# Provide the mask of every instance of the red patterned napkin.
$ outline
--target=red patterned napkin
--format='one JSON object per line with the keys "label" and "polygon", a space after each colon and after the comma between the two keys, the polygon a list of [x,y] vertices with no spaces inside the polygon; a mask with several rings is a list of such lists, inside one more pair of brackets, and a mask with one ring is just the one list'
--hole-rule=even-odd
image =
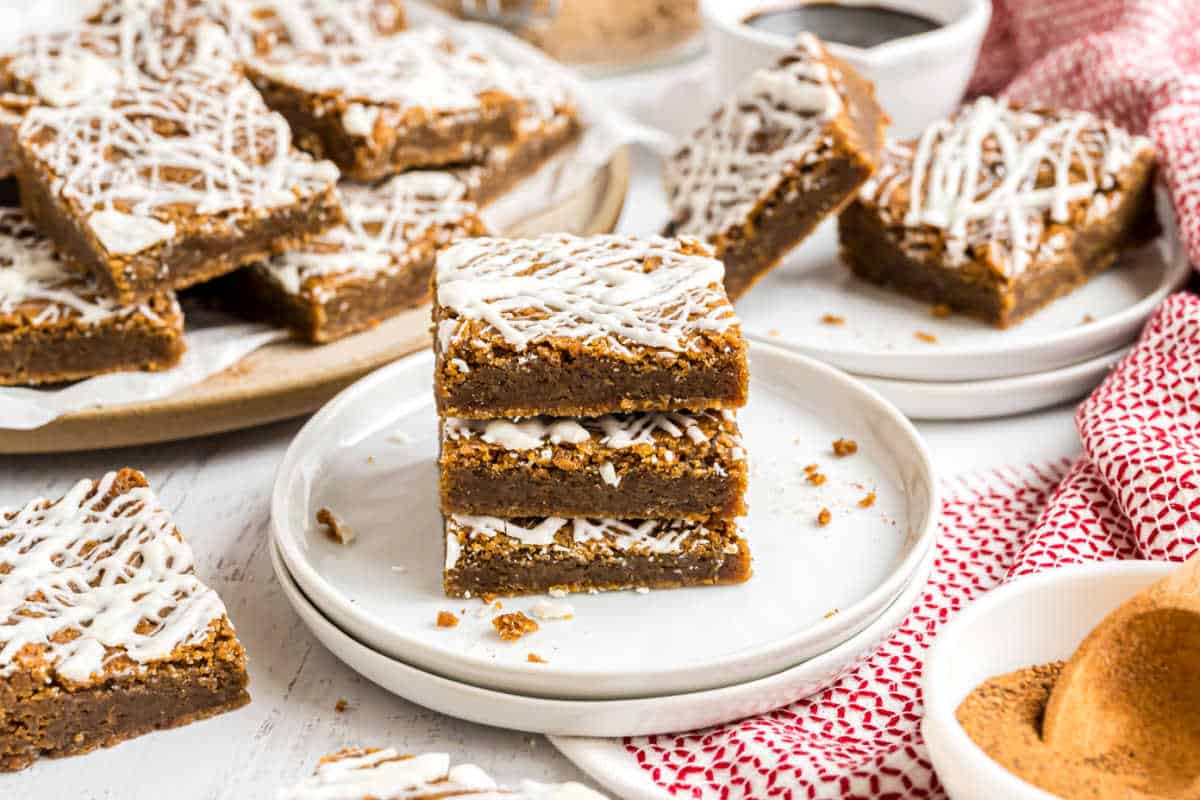
{"label": "red patterned napkin", "polygon": [[1195,0],[993,0],[993,17],[971,87],[972,93],[1003,93],[1017,101],[1041,101],[1094,111],[1155,140],[1191,263],[1200,265],[1200,35],[1200,3]]}
{"label": "red patterned napkin", "polygon": [[1067,564],[1113,559],[1152,558],[1183,561],[1200,542],[1200,297],[1179,293],[1166,300],[1149,323],[1137,347],[1081,407],[1076,419],[1086,455],[1075,464],[1007,470],[950,483],[940,522],[938,552],[928,589],[901,627],[874,654],[839,677],[823,693],[771,713],[703,732],[628,739],[623,747],[651,781],[674,796],[690,798],[938,798],[945,796],[927,758],[919,731],[922,703],[919,688],[923,655],[941,625],[966,603],[1007,579]]}

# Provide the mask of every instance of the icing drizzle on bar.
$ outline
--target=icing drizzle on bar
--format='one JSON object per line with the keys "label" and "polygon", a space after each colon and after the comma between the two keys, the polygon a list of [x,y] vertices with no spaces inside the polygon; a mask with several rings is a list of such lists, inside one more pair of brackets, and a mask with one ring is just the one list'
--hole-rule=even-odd
{"label": "icing drizzle on bar", "polygon": [[[714,258],[680,252],[681,241],[659,237],[639,238],[615,235],[584,237],[557,234],[522,240],[476,238],[455,245],[439,253],[436,272],[437,302],[464,320],[480,320],[518,351],[555,336],[587,341],[602,340],[615,350],[628,353],[630,345],[680,352],[692,345],[688,338],[703,331],[724,332],[737,324],[722,286],[724,266]],[[444,319],[438,327],[438,346],[443,352],[459,333],[460,320]]]}
{"label": "icing drizzle on bar", "polygon": [[340,275],[368,278],[382,273],[402,270],[418,256],[427,253],[426,242],[438,248],[466,235],[477,209],[475,205],[465,199],[466,185],[449,173],[434,171],[413,171],[396,176],[380,186],[345,184],[339,188],[346,222],[315,237],[297,249],[271,258],[262,266],[288,293],[299,294],[308,281],[319,276]]}
{"label": "icing drizzle on bar", "polygon": [[827,124],[844,107],[827,66],[821,60],[824,51],[818,39],[808,34],[800,34],[792,51],[776,66],[754,72],[733,97],[666,164],[665,181],[676,232],[713,241],[744,222],[757,207],[805,163],[822,156],[822,143],[827,137]]}
{"label": "icing drizzle on bar", "polygon": [[890,145],[883,168],[863,187],[862,196],[878,205],[887,220],[910,229],[933,229],[943,234],[948,264],[959,265],[971,259],[974,248],[987,252],[1007,277],[1019,274],[1048,250],[1065,246],[1066,239],[1048,235],[1051,225],[1070,223],[1073,209],[1083,208],[1084,219],[1106,214],[1111,206],[1109,194],[1118,191],[1117,175],[1151,146],[1149,141],[1085,112],[1017,108],[991,98],[981,98],[950,119],[931,125],[915,143]]}
{"label": "icing drizzle on bar", "polygon": [[587,418],[535,417],[517,420],[502,419],[482,420],[447,418],[444,424],[445,435],[451,440],[477,438],[489,444],[495,444],[511,451],[531,450],[549,445],[576,444],[595,439],[600,446],[623,449],[641,445],[654,445],[656,432],[677,439],[685,436],[697,444],[708,442],[709,438],[702,426],[704,422],[720,419],[732,422],[734,413],[727,410],[711,412],[646,412]]}
{"label": "icing drizzle on bar", "polygon": [[119,477],[114,471],[97,482],[81,480],[57,503],[39,498],[18,509],[0,509],[0,604],[0,678],[18,671],[29,646],[42,649],[42,659],[62,678],[81,683],[103,673],[114,657],[127,656],[139,668],[168,657],[178,647],[203,641],[212,622],[224,616],[226,610],[217,595],[194,576],[192,549],[180,538],[169,515],[148,487],[136,485],[104,504]]}
{"label": "icing drizzle on bar", "polygon": [[495,783],[481,768],[468,764],[451,766],[448,753],[435,753],[412,756],[402,755],[393,749],[353,748],[322,759],[314,775],[297,785],[279,792],[279,800],[366,800],[371,797],[389,800],[415,800],[469,797],[473,800],[605,800],[602,796],[577,783],[550,785],[526,781],[517,792],[498,788]]}
{"label": "icing drizzle on bar", "polygon": [[0,315],[29,312],[31,325],[50,325],[69,318],[83,324],[94,324],[110,318],[139,314],[157,322],[158,316],[147,304],[123,305],[102,294],[93,279],[68,270],[57,257],[49,240],[41,237],[19,209],[0,208]]}
{"label": "icing drizzle on bar", "polygon": [[239,217],[286,205],[328,190],[339,177],[335,166],[294,150],[287,122],[279,115],[268,111],[251,83],[234,75],[214,76],[192,70],[180,72],[171,84],[142,84],[119,89],[107,100],[58,109],[45,107],[31,108],[19,130],[19,137],[52,174],[52,189],[78,208],[84,221],[110,253],[136,253],[173,237],[177,223],[190,217],[225,216],[232,225]]}
{"label": "icing drizzle on bar", "polygon": [[[458,531],[469,537],[484,537],[507,536],[526,546],[547,547],[556,545],[558,533],[564,532],[573,544],[599,543],[610,549],[621,551],[635,551],[653,554],[681,553],[687,540],[707,540],[715,534],[701,522],[689,520],[629,520],[545,517],[531,525],[521,524],[516,520],[495,517],[453,514],[448,517],[448,540],[457,540]],[[454,568],[448,549],[446,569]]]}
{"label": "icing drizzle on bar", "polygon": [[403,26],[403,14],[397,0],[232,0],[236,21],[235,36],[245,36],[249,47],[244,53],[270,50],[277,46],[292,47],[299,50],[317,50],[330,45],[366,45],[380,37],[395,33]]}

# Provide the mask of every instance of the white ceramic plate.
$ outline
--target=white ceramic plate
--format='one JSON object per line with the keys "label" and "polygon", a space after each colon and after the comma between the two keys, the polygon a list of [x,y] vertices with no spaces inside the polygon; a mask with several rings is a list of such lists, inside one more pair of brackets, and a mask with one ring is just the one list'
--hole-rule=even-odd
{"label": "white ceramic plate", "polygon": [[[736,305],[747,335],[807,354],[856,374],[911,381],[958,381],[991,379],[1044,372],[1090,360],[1130,344],[1161,300],[1184,283],[1191,271],[1176,234],[1166,233],[1159,242],[1122,258],[1114,267],[1010,329],[1000,330],[961,315],[938,319],[931,314],[931,306],[855,278],[837,257],[836,220],[828,221]],[[821,322],[826,313],[845,319],[842,325],[831,325]],[[918,339],[917,333],[929,334],[937,339],[932,343]]]}
{"label": "white ceramic plate", "polygon": [[[755,681],[710,691],[647,698],[612,700],[557,700],[498,692],[458,682],[416,668],[372,650],[338,628],[308,600],[287,571],[276,548],[272,547],[273,566],[286,597],[315,636],[335,655],[360,674],[393,693],[438,712],[477,723],[530,732],[573,737],[621,737],[697,729],[763,713],[825,689],[849,666],[868,654],[905,619],[925,586],[935,553],[931,548],[914,571],[912,579],[893,603],[866,628],[829,651],[779,673]],[[573,759],[569,747],[585,747],[592,739],[555,740]],[[603,778],[586,763],[580,764],[602,782]]]}
{"label": "white ceramic plate", "polygon": [[[744,585],[639,593],[632,591],[571,596],[574,620],[542,622],[539,633],[516,644],[500,642],[491,627],[492,612],[480,600],[449,600],[442,593],[443,535],[438,507],[436,418],[432,395],[432,356],[426,350],[379,370],[343,392],[304,426],[287,452],[277,475],[272,508],[273,533],[289,569],[310,599],[338,626],[374,649],[425,670],[487,688],[546,697],[605,699],[669,694],[741,683],[778,672],[846,640],[874,620],[896,597],[933,541],[937,503],[932,464],[918,434],[901,414],[863,385],[830,367],[761,343],[752,347],[751,401],[740,417],[751,462],[749,517],[745,519],[756,575]],[[336,545],[314,523],[320,507],[329,507],[359,534],[351,546]],[[843,435],[858,440],[859,453],[846,459],[833,458],[830,443]],[[803,465],[817,462],[828,479],[820,488],[805,483]],[[437,628],[434,618],[445,609],[462,618],[456,629]],[[530,611],[538,598],[504,599],[504,611]],[[817,513],[826,506],[834,516],[828,527],[817,526]],[[873,508],[856,505],[871,490],[877,494]],[[531,650],[552,663],[543,666],[526,661]]]}
{"label": "white ceramic plate", "polygon": [[956,709],[969,692],[988,678],[1022,668],[1069,658],[1081,641],[1103,618],[1131,596],[1180,566],[1161,562],[1123,561],[1067,567],[1016,580],[992,591],[972,603],[941,631],[927,656],[923,686],[926,710],[921,729],[939,776],[953,800],[991,800],[998,797],[1013,800],[1053,800],[1053,796],[1017,778],[996,763],[967,736],[955,718]]}
{"label": "white ceramic plate", "polygon": [[1082,398],[1100,384],[1114,365],[1132,349],[1124,349],[1071,366],[1036,374],[989,380],[942,382],[902,381],[879,378],[862,378],[864,382],[876,390],[912,419],[933,420],[957,420],[980,419],[1025,413]]}

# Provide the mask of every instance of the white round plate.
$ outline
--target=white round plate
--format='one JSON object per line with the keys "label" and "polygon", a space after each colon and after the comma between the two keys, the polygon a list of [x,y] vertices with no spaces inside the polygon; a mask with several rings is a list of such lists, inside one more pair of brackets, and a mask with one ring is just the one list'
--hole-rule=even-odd
{"label": "white round plate", "polygon": [[[1010,329],[1001,330],[962,315],[936,318],[929,305],[855,278],[838,258],[836,220],[830,220],[736,304],[746,334],[817,358],[856,375],[915,381],[957,381],[990,379],[1045,372],[1089,360],[1130,344],[1161,300],[1184,284],[1191,271],[1178,237],[1170,231],[1153,244],[1122,257],[1114,267]],[[825,314],[844,319],[839,326],[822,322]],[[936,342],[923,341],[917,333],[932,335]]]}
{"label": "white round plate", "polygon": [[863,381],[893,403],[910,418],[925,420],[957,420],[980,419],[1026,413],[1084,397],[1102,382],[1114,365],[1132,349],[1124,348],[1118,351],[1071,366],[1043,373],[980,381],[933,382],[905,381],[863,377]]}
{"label": "white round plate", "polygon": [[[292,442],[277,475],[272,504],[273,533],[287,566],[306,594],[336,625],[374,649],[425,670],[479,686],[536,696],[584,699],[651,696],[715,688],[767,676],[835,646],[864,628],[894,600],[933,541],[937,506],[935,475],[927,451],[911,423],[869,389],[833,368],[760,343],[752,347],[751,401],[739,417],[751,463],[748,518],[744,520],[756,575],[744,585],[638,593],[630,591],[570,596],[574,619],[542,622],[540,632],[515,644],[500,641],[490,624],[497,611],[478,600],[449,599],[442,594],[443,538],[437,488],[437,419],[432,398],[432,355],[426,350],[383,368],[350,387],[314,416]],[[328,506],[358,534],[350,546],[337,545],[314,523],[317,510]],[[844,436],[858,440],[859,453],[839,460],[831,452],[831,441]],[[503,610],[531,612],[539,597],[503,599]],[[821,487],[806,484],[803,465],[817,463],[828,480]],[[452,611],[462,620],[453,630],[435,626],[440,610]],[[815,522],[821,508],[830,508],[833,520],[823,528]],[[876,504],[862,509],[857,502],[874,490]],[[551,662],[544,666],[526,660],[531,651]]]}
{"label": "white round plate", "polygon": [[[865,629],[825,653],[773,675],[755,681],[702,692],[620,700],[559,700],[499,692],[462,683],[419,669],[370,649],[337,627],[312,604],[292,578],[276,548],[271,547],[273,566],[284,593],[307,627],[337,657],[366,678],[397,695],[435,711],[472,722],[526,732],[575,737],[623,737],[699,729],[766,712],[819,692],[838,679],[844,670],[866,656],[903,622],[925,587],[935,554],[932,547],[918,564],[911,579],[893,603]],[[592,741],[569,739],[569,743]]]}

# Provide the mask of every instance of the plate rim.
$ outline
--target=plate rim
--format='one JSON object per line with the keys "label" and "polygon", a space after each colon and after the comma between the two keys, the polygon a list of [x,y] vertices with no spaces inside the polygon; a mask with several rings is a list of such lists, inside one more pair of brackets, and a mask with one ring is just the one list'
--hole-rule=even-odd
{"label": "plate rim", "polygon": [[[289,484],[304,456],[313,451],[304,445],[347,405],[391,380],[393,374],[407,371],[420,360],[432,360],[432,351],[426,348],[378,369],[342,391],[306,422],[293,438],[277,468],[273,482],[270,508],[271,536],[295,580],[319,609],[346,629],[355,630],[379,650],[378,637],[360,633],[382,631],[387,641],[403,643],[403,648],[388,653],[429,670],[431,664],[462,663],[473,672],[497,672],[496,661],[470,653],[453,653],[434,647],[393,626],[384,626],[342,593],[313,566],[305,555],[304,534],[286,529]],[[929,500],[923,508],[914,509],[914,518],[925,523],[908,531],[909,546],[878,585],[839,614],[840,627],[824,632],[833,647],[854,634],[897,598],[928,551],[935,546],[940,505],[940,484],[930,451],[915,427],[897,408],[864,382],[835,368],[799,354],[763,343],[750,343],[750,359],[757,352],[790,361],[827,382],[832,381],[862,396],[863,401],[885,417],[906,440],[917,480],[925,484]],[[691,664],[686,672],[721,673],[721,669],[797,650],[815,635],[815,624],[789,637],[732,653],[703,664],[703,669]],[[571,669],[556,672],[556,685],[586,686],[592,681],[610,680],[616,673],[605,670]],[[502,666],[506,682],[547,682],[545,666],[519,662]],[[657,670],[658,682],[685,670]]]}

